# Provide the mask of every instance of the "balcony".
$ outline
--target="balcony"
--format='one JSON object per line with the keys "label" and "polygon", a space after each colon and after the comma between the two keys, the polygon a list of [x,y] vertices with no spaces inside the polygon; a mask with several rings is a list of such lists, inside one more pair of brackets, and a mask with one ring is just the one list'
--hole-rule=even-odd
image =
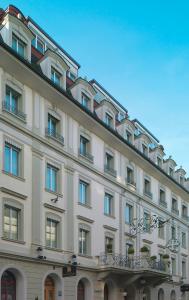
{"label": "balcony", "polygon": [[166,264],[162,261],[151,260],[150,257],[135,256],[131,259],[127,257],[120,254],[110,254],[102,253],[99,257],[99,265],[100,267],[117,268],[126,270],[131,271],[131,270],[136,271],[141,271],[141,272],[149,270],[150,271],[164,273],[164,274],[169,273],[169,271],[167,267],[166,269]]}
{"label": "balcony", "polygon": [[116,170],[115,170],[108,165],[104,165],[104,172],[114,177],[118,176],[117,175],[117,174]]}
{"label": "balcony", "polygon": [[172,213],[173,213],[178,216],[179,214],[179,212],[178,208],[172,207]]}
{"label": "balcony", "polygon": [[11,114],[12,114],[18,117],[19,118],[24,121],[26,120],[26,114],[21,111],[16,107],[15,107],[12,105],[11,105],[5,101],[3,101],[2,104],[2,110],[10,113]]}
{"label": "balcony", "polygon": [[79,155],[80,156],[88,160],[93,163],[94,159],[93,155],[92,155],[89,153],[85,151],[83,151],[80,147],[78,151]]}
{"label": "balcony", "polygon": [[159,199],[159,204],[165,208],[167,208],[167,202],[164,200],[163,199]]}
{"label": "balcony", "polygon": [[59,134],[60,133],[56,133],[58,132],[49,128],[46,128],[45,131],[45,135],[48,137],[52,138],[63,145],[64,145],[64,137]]}
{"label": "balcony", "polygon": [[144,190],[143,192],[145,196],[148,196],[146,197],[152,198],[152,193],[150,191]]}
{"label": "balcony", "polygon": [[189,222],[189,216],[188,216],[184,214],[182,214],[182,218],[187,222]]}

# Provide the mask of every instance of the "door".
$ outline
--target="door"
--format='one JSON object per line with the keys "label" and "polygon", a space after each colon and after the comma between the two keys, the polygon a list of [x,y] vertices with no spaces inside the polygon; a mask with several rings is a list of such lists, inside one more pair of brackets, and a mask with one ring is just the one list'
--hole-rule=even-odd
{"label": "door", "polygon": [[3,273],[1,280],[1,300],[16,300],[16,280],[14,276],[11,272],[7,271]]}
{"label": "door", "polygon": [[84,283],[80,280],[78,284],[77,291],[77,300],[85,300],[85,288]]}
{"label": "door", "polygon": [[55,300],[55,287],[54,280],[49,276],[48,276],[45,281],[45,296],[44,300]]}

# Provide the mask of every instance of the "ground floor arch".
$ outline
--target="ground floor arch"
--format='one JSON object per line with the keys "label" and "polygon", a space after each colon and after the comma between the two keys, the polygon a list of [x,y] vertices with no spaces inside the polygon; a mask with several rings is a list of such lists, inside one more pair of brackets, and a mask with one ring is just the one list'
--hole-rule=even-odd
{"label": "ground floor arch", "polygon": [[92,289],[91,282],[86,278],[82,278],[78,281],[77,288],[77,300],[86,300],[91,299],[92,295]]}
{"label": "ground floor arch", "polygon": [[25,299],[25,279],[23,275],[19,270],[15,268],[9,267],[2,272],[1,279],[1,300],[14,300]]}
{"label": "ground floor arch", "polygon": [[61,299],[59,298],[63,296],[62,289],[63,291],[63,284],[61,278],[55,273],[51,273],[47,275],[46,276],[44,282],[44,300],[56,300]]}

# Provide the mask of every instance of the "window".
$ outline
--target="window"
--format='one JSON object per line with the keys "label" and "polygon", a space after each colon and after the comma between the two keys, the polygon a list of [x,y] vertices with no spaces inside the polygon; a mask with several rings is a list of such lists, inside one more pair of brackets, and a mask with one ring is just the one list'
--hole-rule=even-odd
{"label": "window", "polygon": [[105,124],[109,127],[113,127],[113,119],[107,112],[105,115]]}
{"label": "window", "polygon": [[15,277],[13,273],[7,270],[3,272],[1,279],[1,299],[4,300],[16,300],[17,282]]}
{"label": "window", "polygon": [[148,147],[146,145],[142,144],[142,153],[146,156],[148,156]]}
{"label": "window", "polygon": [[43,54],[44,54],[45,48],[45,44],[37,35],[32,41],[32,45],[40,52]]}
{"label": "window", "polygon": [[47,164],[46,173],[46,189],[48,189],[48,190],[53,192],[57,192],[57,187],[58,173],[58,169],[55,167],[49,164]]}
{"label": "window", "polygon": [[158,232],[158,236],[160,239],[164,239],[165,237],[165,228],[163,224],[162,223],[163,221],[160,217],[159,220]]}
{"label": "window", "polygon": [[105,156],[105,171],[112,171],[113,173],[114,169],[113,171],[114,165],[114,157],[108,153],[106,153]]}
{"label": "window", "polygon": [[112,254],[113,252],[113,245],[114,241],[113,238],[109,237],[105,237],[105,253],[108,254]]}
{"label": "window", "polygon": [[172,199],[172,212],[173,212],[178,215],[179,213],[178,207],[178,203],[177,199],[173,198]]}
{"label": "window", "polygon": [[13,50],[15,50],[19,55],[23,57],[25,56],[26,44],[22,41],[15,35],[13,33],[12,38],[12,46]]}
{"label": "window", "polygon": [[165,203],[166,202],[165,199],[165,191],[161,189],[160,188],[159,195],[161,204],[162,202]]}
{"label": "window", "polygon": [[169,167],[169,174],[172,178],[173,176],[173,172],[174,172],[173,168]]}
{"label": "window", "polygon": [[89,184],[81,180],[79,182],[79,203],[82,204],[86,205],[89,204],[88,193],[89,195]]}
{"label": "window", "polygon": [[188,210],[186,206],[184,205],[182,205],[182,217],[187,218],[188,216]]}
{"label": "window", "polygon": [[126,257],[128,257],[128,252],[130,248],[134,248],[132,243],[131,242],[127,242],[126,245]]}
{"label": "window", "polygon": [[184,232],[182,232],[181,237],[181,244],[182,248],[186,249],[186,233]]}
{"label": "window", "polygon": [[52,219],[48,218],[47,217],[46,226],[46,246],[52,248],[57,248],[58,243],[57,239],[58,235],[57,233],[59,232],[57,230],[58,226],[58,222]]}
{"label": "window", "polygon": [[150,230],[150,214],[146,212],[144,212],[144,226],[143,224],[144,228],[144,232],[148,232],[149,234]]}
{"label": "window", "polygon": [[107,193],[105,193],[104,200],[104,214],[112,216],[113,214],[113,196]]}
{"label": "window", "polygon": [[19,209],[5,205],[4,210],[4,237],[9,238],[7,239],[18,240],[19,238],[19,227],[20,211]]}
{"label": "window", "polygon": [[126,202],[125,211],[125,223],[130,224],[132,223],[133,219],[133,206],[127,203]]}
{"label": "window", "polygon": [[126,131],[126,139],[128,143],[132,143],[132,135],[127,129]]}
{"label": "window", "polygon": [[134,173],[133,169],[132,169],[128,167],[127,168],[127,183],[134,185],[135,184],[134,181]]}
{"label": "window", "polygon": [[158,155],[157,157],[157,165],[160,167],[162,167],[162,160]]}
{"label": "window", "polygon": [[83,93],[82,92],[81,101],[82,104],[85,108],[89,109],[90,107],[89,106],[90,102],[90,98]]}
{"label": "window", "polygon": [[85,229],[81,228],[79,230],[79,254],[85,255],[89,254],[89,231]]}
{"label": "window", "polygon": [[18,110],[19,100],[21,95],[8,86],[6,86],[6,97],[4,105],[6,110],[12,113],[17,115],[18,114]]}
{"label": "window", "polygon": [[60,83],[62,75],[56,70],[52,67],[51,68],[51,79],[53,82],[55,84],[59,86],[60,86]]}
{"label": "window", "polygon": [[19,163],[20,149],[19,149],[16,147],[7,143],[5,143],[4,156],[5,157],[4,162],[4,171],[16,176],[19,176]]}
{"label": "window", "polygon": [[171,229],[171,237],[172,239],[176,239],[176,230],[174,226],[172,226]]}
{"label": "window", "polygon": [[151,190],[151,184],[150,180],[149,180],[145,178],[144,181],[144,194],[148,195],[148,196],[152,197]]}
{"label": "window", "polygon": [[171,260],[172,271],[172,275],[176,275],[176,259],[172,257]]}
{"label": "window", "polygon": [[51,115],[49,113],[48,115],[48,131],[49,135],[56,137],[57,127],[59,121]]}
{"label": "window", "polygon": [[186,278],[186,261],[182,261],[182,278]]}

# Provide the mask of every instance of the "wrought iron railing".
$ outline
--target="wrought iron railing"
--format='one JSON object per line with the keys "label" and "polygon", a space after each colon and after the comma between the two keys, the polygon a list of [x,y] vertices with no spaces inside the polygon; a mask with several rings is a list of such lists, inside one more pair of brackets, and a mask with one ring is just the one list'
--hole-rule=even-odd
{"label": "wrought iron railing", "polygon": [[150,191],[144,190],[144,195],[148,196],[148,197],[152,198],[152,193]]}
{"label": "wrought iron railing", "polygon": [[119,268],[137,270],[153,270],[161,272],[167,272],[166,265],[163,261],[152,260],[149,256],[147,257],[137,256],[133,256],[133,258],[130,258],[126,256],[120,254],[116,254],[112,253],[113,254],[101,253],[99,257],[99,265],[102,266],[112,267]]}
{"label": "wrought iron railing", "polygon": [[172,207],[172,212],[177,215],[179,215],[179,210],[176,208]]}
{"label": "wrought iron railing", "polygon": [[93,155],[86,151],[83,151],[80,147],[79,149],[79,155],[83,156],[92,162],[93,162],[94,158]]}
{"label": "wrought iron railing", "polygon": [[127,177],[126,176],[126,180],[125,178],[127,184],[131,185],[135,187],[136,187],[136,182],[134,182],[134,180]]}
{"label": "wrought iron railing", "polygon": [[188,222],[189,220],[189,216],[188,216],[184,214],[182,214],[182,218],[186,221]]}
{"label": "wrought iron railing", "polygon": [[13,114],[19,117],[20,118],[25,121],[26,119],[26,114],[21,111],[16,107],[12,105],[5,101],[3,101],[2,106],[2,108],[3,110]]}
{"label": "wrought iron railing", "polygon": [[46,128],[45,131],[46,136],[51,137],[55,139],[61,143],[64,144],[64,137],[58,133],[56,133],[58,132],[49,128]]}
{"label": "wrought iron railing", "polygon": [[167,202],[165,200],[159,199],[159,204],[164,207],[167,208]]}
{"label": "wrought iron railing", "polygon": [[115,170],[109,166],[107,165],[105,165],[104,168],[104,172],[105,172],[115,177],[117,176],[117,174],[116,170]]}

